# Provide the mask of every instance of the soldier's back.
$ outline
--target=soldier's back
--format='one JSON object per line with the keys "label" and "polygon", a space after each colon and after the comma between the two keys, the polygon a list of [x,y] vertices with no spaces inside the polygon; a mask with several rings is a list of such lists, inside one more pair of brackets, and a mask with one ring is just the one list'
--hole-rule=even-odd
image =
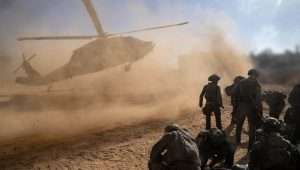
{"label": "soldier's back", "polygon": [[218,85],[213,83],[210,83],[206,85],[206,90],[205,97],[206,101],[211,102],[217,102],[218,95],[218,91],[219,87]]}
{"label": "soldier's back", "polygon": [[182,130],[174,132],[167,134],[172,136],[172,138],[170,138],[169,145],[167,149],[166,157],[166,161],[168,162],[189,160],[192,162],[193,161],[197,161],[199,158],[199,154],[197,145],[195,141],[187,134]]}
{"label": "soldier's back", "polygon": [[257,80],[248,78],[243,80],[239,83],[239,92],[241,100],[243,100],[247,101],[252,100],[252,98],[256,96],[257,92],[257,90],[261,88]]}

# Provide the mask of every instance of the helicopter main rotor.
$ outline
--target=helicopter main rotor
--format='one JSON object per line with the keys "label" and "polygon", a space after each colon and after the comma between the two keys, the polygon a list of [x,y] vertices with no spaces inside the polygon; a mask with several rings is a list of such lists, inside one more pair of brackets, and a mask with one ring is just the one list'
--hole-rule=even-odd
{"label": "helicopter main rotor", "polygon": [[182,26],[187,24],[190,22],[182,22],[174,24],[156,26],[154,27],[150,27],[139,29],[124,32],[114,33],[105,33],[102,27],[101,23],[99,19],[96,11],[91,1],[92,0],[82,0],[82,1],[85,6],[94,25],[97,32],[97,35],[77,36],[78,35],[72,36],[48,36],[28,37],[23,37],[17,38],[18,41],[35,40],[88,40],[102,38],[107,38],[115,36],[118,36],[126,34],[149,31],[173,27]]}

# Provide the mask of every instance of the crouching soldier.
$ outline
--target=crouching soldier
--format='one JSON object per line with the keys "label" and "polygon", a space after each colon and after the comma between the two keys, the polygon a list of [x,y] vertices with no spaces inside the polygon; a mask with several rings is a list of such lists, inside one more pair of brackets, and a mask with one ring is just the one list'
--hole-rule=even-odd
{"label": "crouching soldier", "polygon": [[198,148],[196,143],[192,136],[191,136],[187,130],[181,129],[178,125],[174,124],[166,127],[165,129],[165,133],[163,136],[153,147],[150,154],[149,170],[201,170],[200,167],[201,166]]}
{"label": "crouching soldier", "polygon": [[215,167],[215,165],[221,163],[221,167],[224,168],[228,169],[232,168],[234,159],[235,148],[234,145],[229,142],[226,135],[224,131],[221,130],[216,128],[211,128],[213,129],[203,131],[199,133],[196,139],[196,140],[199,150],[201,161],[202,169],[204,169],[207,164],[208,160],[212,160],[211,161],[208,166],[212,169],[217,167]]}
{"label": "crouching soldier", "polygon": [[206,85],[204,87],[200,95],[199,106],[202,107],[203,105],[203,99],[205,96],[206,102],[206,103],[203,109],[203,113],[205,114],[206,118],[206,129],[210,129],[211,127],[211,115],[213,112],[215,116],[216,124],[217,128],[222,129],[221,114],[221,112],[220,107],[224,108],[223,105],[220,87],[218,86],[218,82],[220,79],[220,77],[219,76],[214,74],[215,75],[211,75],[208,79],[209,83]]}
{"label": "crouching soldier", "polygon": [[257,138],[250,151],[249,164],[249,170],[297,170],[297,163],[299,159],[299,154],[296,148],[287,140],[283,138],[280,134],[280,123],[276,118],[269,117],[264,120],[262,127],[259,133],[261,134]]}
{"label": "crouching soldier", "polygon": [[276,91],[267,91],[262,95],[263,99],[269,107],[269,115],[274,118],[279,119],[280,116],[285,106],[285,101],[286,95],[280,92]]}

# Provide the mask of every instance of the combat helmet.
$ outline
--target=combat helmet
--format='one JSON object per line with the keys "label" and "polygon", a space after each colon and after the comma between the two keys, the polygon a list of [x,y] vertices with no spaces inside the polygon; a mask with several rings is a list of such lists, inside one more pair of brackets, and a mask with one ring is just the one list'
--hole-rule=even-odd
{"label": "combat helmet", "polygon": [[173,124],[167,125],[165,128],[165,132],[167,133],[178,130],[180,129],[179,125],[178,125],[174,123]]}
{"label": "combat helmet", "polygon": [[234,79],[234,83],[237,83],[242,80],[246,78],[242,76],[236,76]]}
{"label": "combat helmet", "polygon": [[216,82],[220,80],[221,79],[220,76],[216,75],[218,74],[214,74],[208,77],[208,81]]}
{"label": "combat helmet", "polygon": [[263,122],[263,131],[267,133],[275,132],[279,132],[280,131],[280,127],[281,125],[279,120],[275,118],[271,117],[267,117]]}
{"label": "combat helmet", "polygon": [[248,72],[249,77],[251,75],[255,76],[259,76],[259,72],[255,69],[250,69]]}

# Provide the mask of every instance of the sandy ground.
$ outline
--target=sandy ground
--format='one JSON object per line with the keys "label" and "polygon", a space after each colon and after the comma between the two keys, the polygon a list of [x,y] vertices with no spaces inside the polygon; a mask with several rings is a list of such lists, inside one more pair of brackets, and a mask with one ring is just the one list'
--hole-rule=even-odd
{"label": "sandy ground", "polygon": [[[107,131],[103,132],[92,131],[87,134],[74,136],[58,140],[39,140],[37,136],[16,139],[0,146],[0,170],[37,170],[41,169],[58,170],[90,170],[94,169],[107,170],[140,170],[147,169],[147,163],[151,147],[159,138],[162,134],[163,129],[169,121],[165,120],[154,120],[133,125],[127,125]],[[196,136],[199,131],[205,126],[204,118],[201,112],[196,109],[180,116],[175,122],[189,129]],[[230,119],[230,107],[228,106],[224,109],[223,120],[224,126],[227,127]],[[236,157],[236,162],[240,161],[245,154],[246,143],[238,150]],[[227,128],[229,133],[233,129]],[[232,137],[232,132],[228,134]]]}

